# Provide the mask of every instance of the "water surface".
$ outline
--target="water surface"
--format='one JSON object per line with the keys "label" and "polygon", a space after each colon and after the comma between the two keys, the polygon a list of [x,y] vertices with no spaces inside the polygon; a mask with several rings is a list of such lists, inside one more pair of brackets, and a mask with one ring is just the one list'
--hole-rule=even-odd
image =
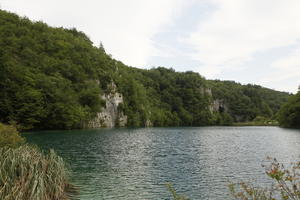
{"label": "water surface", "polygon": [[87,200],[119,200],[134,200],[171,199],[169,193],[163,184],[171,182],[179,193],[183,194],[192,199],[212,199],[221,200],[230,198],[227,187],[229,181],[249,181],[263,185],[267,185],[271,182],[264,174],[264,170],[261,166],[267,156],[277,157],[280,162],[289,163],[299,158],[300,152],[300,131],[296,130],[273,127],[203,127],[199,128],[150,128],[128,129],[106,129],[62,131],[48,131],[29,133],[25,134],[28,142],[36,144],[44,149],[54,148],[69,164],[73,172],[72,181],[81,188],[80,199]]}

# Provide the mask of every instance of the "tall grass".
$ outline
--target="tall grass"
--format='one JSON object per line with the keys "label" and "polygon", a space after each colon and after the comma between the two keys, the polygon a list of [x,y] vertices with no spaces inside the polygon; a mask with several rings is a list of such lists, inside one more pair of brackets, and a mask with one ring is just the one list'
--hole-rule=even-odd
{"label": "tall grass", "polygon": [[59,156],[52,150],[47,154],[43,154],[38,148],[27,145],[23,145],[16,148],[10,148],[6,147],[0,148],[0,199],[3,200],[63,200],[70,199],[71,195],[74,191],[74,187],[68,181],[69,173],[62,158]]}

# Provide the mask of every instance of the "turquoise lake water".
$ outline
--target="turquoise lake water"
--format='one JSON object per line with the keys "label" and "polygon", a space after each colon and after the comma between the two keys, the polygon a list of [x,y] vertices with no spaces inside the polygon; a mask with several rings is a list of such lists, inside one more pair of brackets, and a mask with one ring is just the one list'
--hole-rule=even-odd
{"label": "turquoise lake water", "polygon": [[280,162],[287,163],[298,160],[300,155],[300,130],[286,129],[275,127],[208,127],[182,128],[155,128],[77,130],[67,131],[49,131],[25,133],[28,142],[36,144],[43,149],[52,148],[69,163],[72,173],[72,182],[80,187],[79,199],[88,200],[161,200],[172,199],[164,183],[171,182],[178,192],[194,200],[205,199],[214,199],[219,200],[230,199],[227,186],[230,181],[248,181],[265,186],[269,185],[270,181],[264,173],[264,169],[261,165],[265,162],[267,156],[276,157]]}

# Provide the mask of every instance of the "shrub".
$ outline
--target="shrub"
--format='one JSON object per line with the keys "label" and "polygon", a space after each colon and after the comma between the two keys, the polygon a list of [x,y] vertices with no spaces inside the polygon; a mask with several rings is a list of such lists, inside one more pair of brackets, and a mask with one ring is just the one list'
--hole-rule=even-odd
{"label": "shrub", "polygon": [[72,192],[75,192],[74,188],[68,181],[69,173],[62,158],[60,157],[52,150],[47,154],[43,154],[38,148],[27,145],[23,145],[17,148],[8,148],[6,147],[0,148],[0,199],[11,200],[23,200],[27,199],[34,200],[59,200],[70,199]]}
{"label": "shrub", "polygon": [[266,175],[272,179],[276,184],[270,188],[266,188],[256,187],[250,184],[244,183],[238,183],[230,184],[229,188],[232,195],[235,199],[246,200],[280,200],[278,199],[287,200],[300,200],[300,161],[292,164],[290,169],[286,169],[284,165],[279,163],[276,159],[272,159],[268,158],[270,164],[267,166],[265,166],[266,171]]}
{"label": "shrub", "polygon": [[24,143],[25,141],[25,139],[21,137],[20,133],[17,130],[14,126],[10,125],[5,125],[0,123],[0,148],[5,146],[10,147],[16,147]]}

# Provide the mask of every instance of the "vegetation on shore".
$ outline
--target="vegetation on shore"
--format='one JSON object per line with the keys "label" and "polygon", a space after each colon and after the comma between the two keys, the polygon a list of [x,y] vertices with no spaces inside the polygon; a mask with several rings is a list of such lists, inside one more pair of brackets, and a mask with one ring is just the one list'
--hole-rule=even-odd
{"label": "vegetation on shore", "polygon": [[[125,102],[119,105],[119,109],[123,111],[128,118],[127,126],[144,126],[150,122],[154,126],[191,126],[214,125],[230,125],[234,122],[240,122],[251,121],[259,116],[272,118],[281,105],[286,102],[289,94],[253,85],[243,85],[230,81],[208,81],[196,72],[176,72],[172,69],[160,67],[147,70],[130,67],[114,59],[106,53],[102,45],[95,47],[85,34],[75,29],[53,28],[41,22],[33,22],[27,19],[5,11],[0,10],[0,91],[0,122],[6,123],[13,121],[21,125],[23,129],[67,129],[80,128],[82,124],[94,118],[97,113],[106,105],[99,97],[104,94],[112,92],[110,86],[112,82],[116,84],[118,92],[122,93]],[[224,105],[218,107],[213,103],[217,100],[223,101]]]}
{"label": "vegetation on shore", "polygon": [[25,140],[20,134],[14,126],[10,125],[5,125],[1,123],[0,124],[0,148],[6,147],[10,148],[14,148],[19,146],[23,144],[24,144]]}
{"label": "vegetation on shore", "polygon": [[276,115],[282,104],[286,102],[290,95],[284,92],[280,92],[276,91],[256,85],[246,84],[248,85],[243,85],[236,83],[232,81],[221,81],[215,80],[213,81],[209,81],[212,91],[213,99],[220,99],[224,102],[227,107],[227,112],[234,118],[233,122],[249,122],[253,121],[257,123],[263,121],[258,118],[263,118],[267,120],[271,119],[274,120]]}
{"label": "vegetation on shore", "polygon": [[253,121],[245,122],[236,122],[232,124],[235,126],[278,126],[279,124],[280,123],[276,120],[265,117],[259,116],[257,116]]}
{"label": "vegetation on shore", "polygon": [[65,200],[70,199],[71,195],[75,192],[74,187],[69,181],[69,172],[63,159],[52,150],[45,154],[36,147],[30,145],[24,144],[24,140],[13,126],[9,126],[0,124],[0,199],[11,200],[22,200],[26,199],[35,200]]}
{"label": "vegetation on shore", "polygon": [[290,97],[287,103],[283,105],[278,114],[278,119],[281,126],[291,128],[300,128],[300,92],[299,90],[297,94]]}

